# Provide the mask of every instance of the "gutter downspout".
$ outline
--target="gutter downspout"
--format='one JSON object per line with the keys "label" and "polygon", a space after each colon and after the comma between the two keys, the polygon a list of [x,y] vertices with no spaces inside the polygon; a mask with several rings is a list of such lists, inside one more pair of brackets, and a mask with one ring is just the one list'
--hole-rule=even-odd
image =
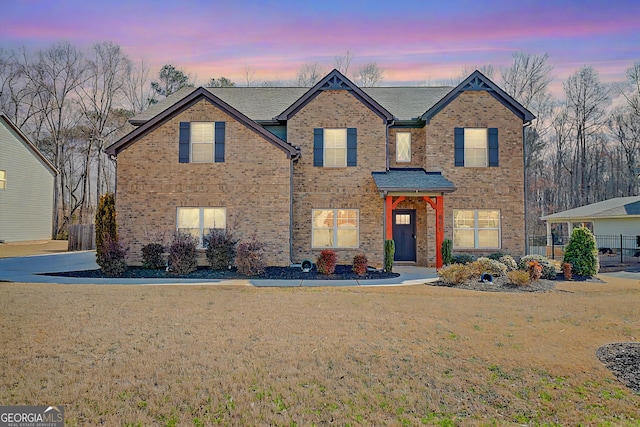
{"label": "gutter downspout", "polygon": [[523,188],[524,192],[524,218],[525,252],[526,256],[529,252],[529,247],[527,217],[528,211],[527,207],[528,197],[528,184],[527,179],[528,175],[527,170],[527,153],[526,132],[526,128],[531,125],[531,121],[527,121],[529,122],[524,123],[522,128],[523,148],[523,178],[524,184]]}
{"label": "gutter downspout", "polygon": [[290,217],[289,224],[289,256],[290,260],[289,265],[293,264],[293,220],[294,222],[293,214],[293,210],[294,172],[294,162],[298,160],[300,155],[298,154],[291,157],[290,166],[290,190],[289,213]]}

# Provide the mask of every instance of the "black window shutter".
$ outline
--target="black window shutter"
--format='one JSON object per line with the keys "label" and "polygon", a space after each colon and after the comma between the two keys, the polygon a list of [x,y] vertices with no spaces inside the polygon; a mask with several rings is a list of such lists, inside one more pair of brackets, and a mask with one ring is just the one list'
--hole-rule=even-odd
{"label": "black window shutter", "polygon": [[189,142],[191,139],[191,123],[187,122],[180,122],[180,137],[178,141],[178,162],[183,163],[189,163]]}
{"label": "black window shutter", "polygon": [[464,128],[454,128],[454,148],[455,166],[460,167],[464,166]]}
{"label": "black window shutter", "polygon": [[225,158],[225,122],[215,122],[215,162],[224,162]]}
{"label": "black window shutter", "polygon": [[495,167],[499,166],[498,133],[498,128],[488,128],[488,167]]}
{"label": "black window shutter", "polygon": [[323,167],[323,128],[314,128],[314,166]]}
{"label": "black window shutter", "polygon": [[347,166],[357,166],[357,128],[347,128]]}

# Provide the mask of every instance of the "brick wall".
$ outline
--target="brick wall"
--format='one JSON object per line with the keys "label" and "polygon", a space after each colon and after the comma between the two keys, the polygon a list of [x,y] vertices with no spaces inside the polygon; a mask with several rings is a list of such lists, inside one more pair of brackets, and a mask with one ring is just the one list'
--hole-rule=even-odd
{"label": "brick wall", "polygon": [[[228,230],[241,240],[255,234],[259,240],[267,244],[266,261],[268,265],[289,265],[290,183],[290,161],[285,153],[242,124],[222,112],[208,101],[202,100],[170,119],[120,153],[117,162],[117,220],[120,238],[130,247],[127,261],[133,265],[141,263],[141,248],[144,244],[155,241],[162,236],[168,242],[176,228],[176,207],[226,207]],[[226,121],[225,162],[204,164],[178,163],[179,123],[192,121]]]}

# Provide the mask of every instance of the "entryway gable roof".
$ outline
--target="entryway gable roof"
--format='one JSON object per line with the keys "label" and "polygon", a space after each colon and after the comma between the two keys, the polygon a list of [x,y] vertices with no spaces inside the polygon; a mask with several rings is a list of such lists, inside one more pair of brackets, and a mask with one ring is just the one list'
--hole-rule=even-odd
{"label": "entryway gable roof", "polygon": [[324,90],[345,90],[349,91],[361,102],[385,121],[389,122],[396,118],[391,113],[336,69],[334,69],[279,115],[274,118],[277,120],[285,121],[293,117],[296,113],[317,96]]}
{"label": "entryway gable roof", "polygon": [[478,70],[474,72],[422,115],[422,119],[428,122],[433,117],[446,106],[463,92],[468,91],[486,91],[521,119],[525,123],[531,122],[535,117],[532,113]]}
{"label": "entryway gable roof", "polygon": [[416,193],[416,196],[420,196],[420,193],[449,193],[456,190],[456,186],[439,172],[428,172],[424,169],[420,168],[393,168],[383,172],[372,172],[372,176],[379,191],[390,193]]}
{"label": "entryway gable roof", "polygon": [[296,157],[299,153],[299,149],[289,144],[276,136],[219,98],[203,87],[200,87],[187,93],[184,97],[180,98],[150,119],[146,120],[136,128],[108,147],[104,150],[108,154],[117,156],[117,154],[132,144],[139,138],[162,124],[177,114],[187,109],[200,100],[204,99],[210,102],[219,109],[247,127],[287,154],[289,158]]}

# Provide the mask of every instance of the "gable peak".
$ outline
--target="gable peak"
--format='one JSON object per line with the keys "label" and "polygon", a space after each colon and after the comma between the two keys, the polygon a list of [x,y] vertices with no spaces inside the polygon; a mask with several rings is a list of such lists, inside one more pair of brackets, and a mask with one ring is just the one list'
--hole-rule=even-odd
{"label": "gable peak", "polygon": [[335,69],[325,77],[324,82],[318,89],[321,90],[352,90],[352,86],[345,76]]}

